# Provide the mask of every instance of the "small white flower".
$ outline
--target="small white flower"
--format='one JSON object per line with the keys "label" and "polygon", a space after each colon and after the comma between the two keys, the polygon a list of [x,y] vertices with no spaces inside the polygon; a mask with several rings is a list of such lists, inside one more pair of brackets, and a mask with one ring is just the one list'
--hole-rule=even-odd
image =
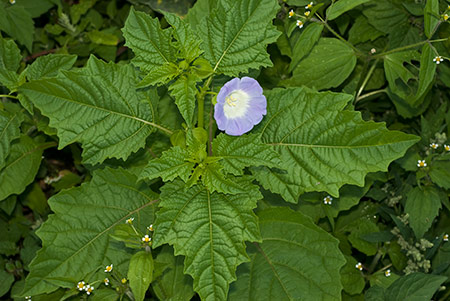
{"label": "small white flower", "polygon": [[85,291],[86,289],[86,294],[89,295],[91,294],[94,289],[94,287],[90,285],[87,285]]}
{"label": "small white flower", "polygon": [[363,270],[363,266],[361,262],[359,262],[355,265],[355,269],[356,268],[361,271]]}
{"label": "small white flower", "polygon": [[430,146],[431,148],[436,149],[439,147],[439,144],[435,143],[431,143]]}
{"label": "small white flower", "polygon": [[110,281],[109,280],[108,278],[105,278],[103,281],[106,286],[108,286]]}
{"label": "small white flower", "polygon": [[332,197],[328,195],[329,196],[327,196],[323,199],[324,203],[324,204],[329,205],[333,204],[332,203],[333,198]]}
{"label": "small white flower", "polygon": [[426,167],[427,166],[427,162],[426,164],[425,160],[418,160],[417,166],[420,168],[421,167]]}
{"label": "small white flower", "polygon": [[295,14],[293,10],[291,9],[288,14],[289,19],[290,18],[294,16]]}
{"label": "small white flower", "polygon": [[[31,296],[27,296],[26,295],[25,300],[32,300],[32,297]],[[12,4],[13,4],[13,3],[12,2]]]}
{"label": "small white flower", "polygon": [[128,224],[132,224],[134,220],[134,217],[132,217],[126,220],[127,225]]}
{"label": "small white flower", "polygon": [[154,231],[153,224],[152,224],[148,226],[147,229],[150,231]]}
{"label": "small white flower", "polygon": [[78,281],[77,288],[79,291],[83,291],[85,288],[85,283],[84,281],[80,281],[79,283]]}
{"label": "small white flower", "polygon": [[113,268],[113,264],[106,266],[105,270],[103,271],[106,272],[109,273],[107,272],[112,272]]}
{"label": "small white flower", "polygon": [[[14,4],[17,2],[14,0],[9,0],[10,4]],[[30,295],[30,299],[27,300],[31,300],[31,296]]]}
{"label": "small white flower", "polygon": [[376,52],[376,50],[377,49],[373,48],[370,50],[371,54],[375,54]]}
{"label": "small white flower", "polygon": [[142,237],[142,241],[144,242],[148,242],[147,243],[151,241],[151,237],[150,239],[149,235],[144,235],[146,236]]}
{"label": "small white flower", "polygon": [[305,9],[311,9],[313,6],[313,2],[310,2],[309,4],[305,6]]}
{"label": "small white flower", "polygon": [[450,145],[444,145],[445,152],[446,151],[450,151]]}
{"label": "small white flower", "polygon": [[297,20],[296,25],[300,28],[302,28],[304,24],[301,20]]}
{"label": "small white flower", "polygon": [[441,57],[443,56],[437,56],[432,60],[435,62],[437,63],[435,64],[439,64],[443,61],[445,60]]}
{"label": "small white flower", "polygon": [[443,237],[443,239],[445,242],[449,241],[449,234],[445,234]]}
{"label": "small white flower", "polygon": [[444,14],[443,17],[444,21],[448,21],[449,17],[449,15],[448,14]]}
{"label": "small white flower", "polygon": [[386,277],[390,277],[391,276],[391,272],[390,269],[388,269],[384,272]]}
{"label": "small white flower", "polygon": [[307,17],[309,16],[311,12],[309,11],[305,11],[304,15]]}

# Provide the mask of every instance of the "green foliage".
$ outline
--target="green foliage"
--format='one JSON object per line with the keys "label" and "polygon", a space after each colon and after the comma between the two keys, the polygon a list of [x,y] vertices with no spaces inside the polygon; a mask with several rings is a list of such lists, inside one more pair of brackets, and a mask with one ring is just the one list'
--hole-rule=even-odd
{"label": "green foliage", "polygon": [[[17,300],[29,296],[34,300],[298,300],[446,300],[450,295],[448,287],[449,267],[450,112],[449,21],[450,7],[442,1],[382,0],[329,1],[291,0],[113,0],[41,0],[1,0],[0,5],[0,247],[0,298]],[[234,137],[218,131],[216,121],[220,106],[237,106],[250,120],[254,110],[253,88],[242,84],[236,102],[223,87],[233,77],[252,77],[259,83],[268,106],[257,106],[264,119],[247,133]]]}
{"label": "green foliage", "polygon": [[205,58],[209,61],[215,72],[222,73],[231,76],[236,76],[240,73],[248,72],[249,68],[258,68],[262,66],[271,66],[272,64],[265,49],[267,44],[275,42],[279,34],[272,25],[271,21],[278,8],[275,1],[269,0],[222,0],[217,3],[215,10],[202,20],[197,29],[202,40],[205,53]]}
{"label": "green foliage", "polygon": [[282,299],[303,299],[307,298],[339,300],[341,288],[339,269],[345,264],[345,260],[338,250],[338,241],[332,237],[322,229],[314,224],[310,219],[299,212],[294,212],[288,209],[272,208],[258,213],[262,239],[262,243],[256,243],[248,246],[248,251],[251,261],[239,267],[238,272],[238,280],[232,287],[230,291],[230,299],[237,300],[270,300],[275,296]]}
{"label": "green foliage", "polygon": [[131,257],[128,272],[128,278],[130,282],[130,286],[136,300],[140,301],[144,300],[146,291],[148,289],[153,277],[153,272],[154,266],[152,254],[149,252],[144,251],[140,251]]}
{"label": "green foliage", "polygon": [[256,215],[251,210],[256,207],[256,200],[261,198],[256,187],[248,187],[245,192],[233,195],[227,195],[219,193],[212,193],[200,184],[186,190],[183,182],[179,181],[165,184],[161,189],[161,197],[160,209],[157,215],[154,242],[154,248],[166,243],[173,245],[175,250],[175,255],[185,255],[185,272],[191,275],[194,279],[194,290],[198,292],[202,299],[209,300],[226,298],[230,281],[236,280],[235,271],[238,264],[248,260],[245,250],[244,241],[259,241],[260,237]]}
{"label": "green foliage", "polygon": [[301,193],[311,191],[326,191],[335,196],[339,196],[338,189],[345,184],[353,184],[362,186],[364,182],[364,177],[367,173],[386,169],[389,163],[397,158],[401,157],[410,146],[417,142],[417,137],[393,131],[389,131],[381,124],[363,121],[358,113],[343,109],[352,96],[344,94],[314,92],[305,88],[277,89],[268,93],[268,117],[261,127],[261,136],[263,143],[271,146],[280,154],[282,162],[281,168],[287,170],[287,173],[276,173],[267,169],[256,171],[255,175],[262,185],[273,192],[281,194],[287,201],[296,202]]}
{"label": "green foliage", "polygon": [[136,184],[137,180],[135,176],[123,170],[104,169],[95,172],[91,181],[79,187],[64,191],[53,197],[49,202],[51,209],[55,214],[50,217],[48,222],[37,232],[42,241],[42,248],[30,265],[31,272],[28,277],[22,296],[35,295],[52,292],[59,287],[72,288],[81,280],[91,281],[86,278],[90,273],[93,279],[104,279],[103,269],[107,265],[114,264],[114,269],[124,270],[128,265],[131,255],[123,247],[111,244],[109,235],[116,225],[124,223],[127,218],[134,217],[141,228],[145,229],[148,223],[152,223],[154,217],[156,196],[146,185]]}
{"label": "green foliage", "polygon": [[339,86],[352,72],[356,64],[356,59],[354,51],[347,45],[337,39],[331,38],[321,38],[305,59],[301,61],[293,71],[293,76],[283,83],[288,86],[300,86],[304,85],[310,87],[320,90],[326,89]]}
{"label": "green foliage", "polygon": [[407,194],[407,198],[405,208],[405,213],[409,214],[409,219],[411,227],[415,234],[418,239],[422,238],[425,233],[431,226],[431,225],[438,214],[441,204],[440,198],[438,190],[431,186],[432,187],[424,187],[422,188],[416,187]]}
{"label": "green foliage", "polygon": [[[80,70],[62,72],[59,77],[31,81],[23,85],[19,90],[32,101],[34,105],[40,109],[42,113],[50,118],[49,125],[57,129],[60,140],[59,146],[63,147],[76,141],[80,142],[84,145],[83,160],[87,163],[93,164],[102,162],[107,158],[120,158],[125,159],[133,152],[144,146],[146,137],[156,129],[161,127],[152,122],[154,118],[154,110],[148,93],[140,92],[130,88],[136,85],[137,79],[135,71],[129,66],[122,66],[111,64],[107,64],[91,56],[86,67]],[[97,138],[102,136],[102,142]]]}

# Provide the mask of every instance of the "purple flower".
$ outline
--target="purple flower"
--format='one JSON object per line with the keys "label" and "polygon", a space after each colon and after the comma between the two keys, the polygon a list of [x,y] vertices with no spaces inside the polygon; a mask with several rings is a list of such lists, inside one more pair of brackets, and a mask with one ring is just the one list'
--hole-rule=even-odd
{"label": "purple flower", "polygon": [[221,89],[217,96],[217,101],[215,108],[214,117],[219,129],[223,131],[228,135],[239,136],[251,130],[257,124],[261,121],[266,112],[266,107],[267,103],[261,87],[255,79],[248,77],[244,77],[241,79],[235,78],[226,83]]}

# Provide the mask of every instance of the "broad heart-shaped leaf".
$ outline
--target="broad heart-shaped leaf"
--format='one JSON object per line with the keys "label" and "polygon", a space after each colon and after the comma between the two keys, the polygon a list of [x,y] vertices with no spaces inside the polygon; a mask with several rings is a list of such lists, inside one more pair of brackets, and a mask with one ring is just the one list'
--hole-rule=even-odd
{"label": "broad heart-shaped leaf", "polygon": [[150,161],[140,175],[140,179],[152,179],[156,178],[161,177],[165,182],[174,180],[175,178],[179,177],[185,182],[187,181],[191,174],[194,167],[195,163],[187,161],[190,156],[189,150],[185,149],[178,146],[175,146],[164,152],[160,158]]}
{"label": "broad heart-shaped leaf", "polygon": [[297,66],[293,71],[293,76],[289,79],[282,81],[282,84],[288,86],[299,86],[303,85],[321,90],[339,86],[352,72],[356,64],[356,57],[354,51],[350,47],[340,40],[333,38],[321,38],[311,51]]}
{"label": "broad heart-shaped leaf", "polygon": [[22,57],[21,56],[20,51],[16,45],[13,40],[7,40],[0,37],[0,84],[12,89],[16,84],[18,80],[17,69],[19,68]]}
{"label": "broad heart-shaped leaf", "polygon": [[249,244],[247,250],[252,262],[241,265],[237,270],[238,280],[232,284],[230,291],[230,300],[340,300],[342,285],[339,271],[346,261],[338,247],[339,241],[313,223],[310,218],[299,212],[295,212],[287,208],[270,208],[258,213],[259,221],[263,243]]}
{"label": "broad heart-shaped leaf", "polygon": [[415,273],[403,276],[398,279],[387,288],[385,294],[385,300],[394,301],[402,301],[406,300],[411,301],[417,301],[430,300],[434,294],[439,288],[440,286],[447,278],[446,276],[442,276],[429,274],[419,273]]}
{"label": "broad heart-shaped leaf", "polygon": [[277,0],[219,0],[213,12],[207,17],[203,19],[197,27],[200,36],[203,40],[203,46],[205,58],[210,62],[215,72],[233,76],[237,76],[241,73],[247,72],[249,68],[257,69],[261,67],[273,66],[266,50],[266,45],[275,42],[280,34],[271,23],[278,9]]}
{"label": "broad heart-shaped leaf", "polygon": [[83,147],[83,159],[85,163],[93,164],[100,163],[107,158],[121,158],[125,160],[129,155],[144,146],[146,137],[157,128],[170,132],[170,131],[152,122],[154,118],[155,111],[149,98],[149,93],[136,91],[135,85],[138,80],[134,69],[128,65],[116,65],[112,63],[107,64],[92,56],[89,60],[86,67],[75,71],[62,71],[59,77],[32,81],[21,86],[20,91],[26,96],[41,110],[42,114],[50,118],[50,126],[56,128],[60,139],[59,146],[61,148],[74,142],[81,142]]}
{"label": "broad heart-shaped leaf", "polygon": [[260,238],[257,219],[252,211],[256,206],[256,202],[261,196],[256,186],[249,186],[246,192],[234,195],[227,195],[219,193],[210,193],[203,185],[196,185],[187,189],[181,180],[165,184],[161,189],[161,201],[155,225],[154,248],[166,243],[174,245],[175,255],[185,255],[185,273],[191,274],[194,279],[194,290],[198,292],[202,300],[225,300],[228,292],[229,283],[236,279],[235,272],[237,265],[248,260],[245,250],[244,241],[258,241]]}
{"label": "broad heart-shaped leaf", "polygon": [[175,53],[176,49],[171,45],[172,33],[172,28],[162,30],[158,19],[154,18],[143,12],[136,12],[132,6],[124,27],[122,30],[126,41],[125,45],[132,49],[135,55],[132,61],[136,66],[140,67],[142,71],[148,73],[158,67],[171,62],[175,62]]}
{"label": "broad heart-shaped leaf", "polygon": [[274,171],[262,170],[254,170],[258,181],[267,189],[280,194],[289,202],[297,202],[298,197],[302,192],[315,191],[325,191],[337,197],[339,188],[345,184],[364,186],[364,176],[369,172],[386,171],[390,162],[402,156],[410,146],[417,142],[419,138],[396,131],[388,131],[383,123],[367,122],[363,121],[359,112],[343,110],[347,103],[352,99],[351,95],[327,92],[321,93],[305,88],[292,88],[290,89],[276,89],[265,93],[268,100],[267,116],[259,127],[261,134],[262,142],[273,147],[281,156],[282,164],[279,168],[287,170],[287,173],[280,173],[276,175]]}
{"label": "broad heart-shaped leaf", "polygon": [[367,2],[371,0],[341,0],[329,6],[327,10],[327,16],[328,20],[333,20],[335,19],[347,11],[351,10],[352,9],[357,6]]}
{"label": "broad heart-shaped leaf", "polygon": [[89,273],[96,271],[94,278],[104,279],[103,268],[113,262],[114,269],[126,270],[131,256],[126,250],[116,244],[110,244],[110,235],[114,230],[114,226],[124,223],[127,218],[135,217],[134,225],[142,230],[153,222],[155,208],[154,204],[157,196],[144,184],[136,184],[138,178],[122,169],[108,169],[96,170],[91,181],[83,184],[79,187],[63,191],[49,199],[49,204],[54,214],[50,215],[48,219],[37,232],[42,241],[42,248],[30,265],[30,270],[22,296],[33,295],[52,292],[59,287],[72,288]]}
{"label": "broad heart-shaped leaf", "polygon": [[42,157],[43,150],[55,144],[52,143],[38,144],[29,137],[23,134],[18,141],[14,142],[11,146],[10,151],[4,166],[0,171],[0,201],[12,194],[21,194],[29,183],[33,182],[35,176],[38,171]]}
{"label": "broad heart-shaped leaf", "polygon": [[425,233],[430,227],[438,214],[441,204],[439,192],[434,186],[425,186],[423,188],[417,187],[408,192],[405,208],[405,213],[409,214],[409,223],[415,234],[417,239],[421,239]]}
{"label": "broad heart-shaped leaf", "polygon": [[244,167],[264,165],[262,166],[276,167],[280,164],[279,155],[269,146],[262,144],[258,135],[246,135],[235,137],[223,134],[221,134],[215,138],[212,143],[213,155],[221,159],[224,171],[236,175],[242,175]]}
{"label": "broad heart-shaped leaf", "polygon": [[4,167],[7,156],[8,156],[12,141],[20,136],[20,125],[23,120],[23,114],[20,112],[11,113],[6,111],[0,111],[0,171]]}

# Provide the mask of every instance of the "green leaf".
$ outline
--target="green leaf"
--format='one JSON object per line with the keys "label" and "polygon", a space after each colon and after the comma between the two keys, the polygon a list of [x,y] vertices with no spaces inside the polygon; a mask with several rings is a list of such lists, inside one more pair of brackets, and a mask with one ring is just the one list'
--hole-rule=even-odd
{"label": "green leaf", "polygon": [[391,33],[397,31],[403,25],[408,23],[408,19],[409,15],[405,10],[400,8],[396,6],[394,1],[388,0],[374,0],[369,3],[371,5],[364,8],[362,12],[368,19],[369,23],[376,28],[376,29],[385,33]]}
{"label": "green leaf", "polygon": [[23,6],[30,14],[32,18],[36,18],[40,16],[46,12],[52,7],[56,4],[54,0],[42,0],[38,1],[32,0],[16,0],[16,4],[15,5]]}
{"label": "green leaf", "polygon": [[183,301],[181,300],[190,301],[194,294],[192,286],[193,286],[191,277],[183,273],[183,264],[184,256],[174,256],[172,248],[165,245],[155,259],[155,274],[158,263],[165,269],[161,272],[161,276],[157,277],[152,283],[152,287],[157,297],[161,300],[176,300]]}
{"label": "green leaf", "polygon": [[202,300],[225,300],[228,292],[229,283],[236,279],[235,272],[237,265],[248,260],[245,250],[244,241],[256,241],[260,239],[256,215],[252,211],[256,206],[256,201],[262,197],[255,185],[244,193],[233,195],[228,195],[217,193],[210,193],[203,185],[197,185],[187,189],[182,181],[175,181],[171,183],[166,183],[161,189],[161,201],[155,225],[154,248],[166,243],[173,245],[175,250],[175,255],[185,255],[185,272],[193,276],[194,280],[194,290],[198,292]]}
{"label": "green leaf", "polygon": [[20,134],[20,126],[24,118],[23,114],[20,112],[10,113],[6,111],[0,111],[0,171],[4,167],[6,159],[9,154],[11,143],[14,139],[19,138]]}
{"label": "green leaf", "polygon": [[72,68],[77,59],[77,55],[52,54],[38,57],[26,70],[26,75],[28,80],[37,80],[46,77],[56,77],[59,71],[64,70],[68,70]]}
{"label": "green leaf", "polygon": [[120,158],[125,159],[132,153],[144,146],[146,137],[157,128],[168,130],[152,122],[154,118],[154,109],[151,104],[148,93],[136,91],[135,86],[137,79],[134,69],[129,65],[116,65],[112,63],[107,64],[91,56],[86,67],[76,71],[62,71],[60,77],[34,81],[24,84],[19,91],[33,101],[34,105],[40,109],[42,114],[50,118],[50,126],[56,128],[60,139],[59,146],[61,148],[74,142],[81,142],[83,146],[83,162],[91,164],[101,163],[107,158]]}
{"label": "green leaf", "polygon": [[323,30],[324,26],[318,23],[311,23],[302,31],[300,36],[296,42],[292,49],[292,60],[289,66],[289,72],[293,71],[304,57],[309,54],[311,50],[319,39]]}
{"label": "green leaf", "polygon": [[418,103],[429,90],[434,80],[437,65],[432,59],[436,56],[428,43],[423,46],[420,60],[419,81],[419,85],[415,97],[410,101],[411,105],[418,105]]}
{"label": "green leaf", "polygon": [[148,289],[153,277],[153,272],[154,266],[152,254],[149,252],[144,251],[140,251],[132,256],[130,262],[129,268],[127,276],[129,280],[131,289],[136,301],[143,301],[145,297],[145,294]]}
{"label": "green leaf", "polygon": [[32,48],[34,29],[34,23],[30,15],[30,13],[21,6],[15,5],[9,5],[5,8],[2,3],[0,6],[0,29],[16,40],[27,48],[30,53]]}
{"label": "green leaf", "polygon": [[342,283],[344,291],[352,295],[359,294],[364,290],[365,284],[364,278],[362,274],[359,270],[355,268],[357,261],[353,257],[349,256],[345,256],[347,262],[344,267],[340,270],[341,278]]}
{"label": "green leaf", "polygon": [[0,200],[3,200],[11,194],[19,194],[23,192],[28,184],[32,183],[39,168],[42,157],[42,151],[50,145],[48,144],[39,144],[35,142],[28,136],[22,135],[19,140],[12,144],[11,146],[9,155],[6,160],[5,165],[0,171]]}
{"label": "green leaf", "polygon": [[175,62],[175,49],[171,44],[172,28],[162,30],[159,22],[157,18],[153,18],[145,13],[135,11],[133,7],[131,7],[129,15],[125,23],[125,26],[122,31],[126,41],[125,45],[132,49],[135,55],[132,61],[134,65],[139,66],[143,72],[148,73],[161,66],[167,63]]}
{"label": "green leaf", "polygon": [[0,271],[0,297],[1,297],[7,293],[10,289],[15,280],[15,279],[14,275],[9,273],[2,269]]}
{"label": "green leaf", "polygon": [[321,38],[317,44],[313,47],[311,51],[297,66],[293,71],[293,76],[289,79],[282,81],[281,84],[288,86],[299,86],[304,85],[309,87],[313,87],[318,90],[326,89],[339,86],[352,72],[356,64],[356,57],[354,51],[346,43],[334,38]]}
{"label": "green leaf", "polygon": [[[254,188],[252,184],[245,177],[243,181],[238,178],[230,176],[225,175],[222,171],[223,168],[221,164],[217,163],[212,163],[197,167],[199,170],[203,184],[212,192],[219,192],[227,194],[240,194],[245,192]],[[197,171],[194,170],[194,178]]]}
{"label": "green leaf", "polygon": [[376,29],[371,25],[369,23],[367,19],[364,15],[361,15],[356,18],[354,23],[349,31],[349,37],[348,41],[354,45],[365,42],[369,41],[373,41],[384,34],[384,33]]}
{"label": "green leaf", "polygon": [[0,84],[7,86],[11,91],[17,83],[19,79],[17,73],[16,73],[20,65],[20,62],[22,58],[20,51],[16,45],[13,40],[7,40],[0,37]]}
{"label": "green leaf", "polygon": [[172,26],[173,30],[173,35],[177,42],[175,45],[179,52],[178,57],[184,59],[189,63],[202,54],[204,52],[200,48],[201,40],[199,36],[193,31],[188,23],[181,19],[177,16],[173,14],[165,14],[165,18],[170,25]]}
{"label": "green leaf", "polygon": [[118,37],[114,34],[103,31],[95,30],[93,30],[86,33],[87,36],[91,41],[92,42],[96,44],[103,45],[116,46],[119,42],[119,37]]}
{"label": "green leaf", "polygon": [[424,30],[425,34],[429,39],[433,37],[432,36],[434,32],[439,21],[439,0],[427,0],[426,3],[424,11]]}
{"label": "green leaf", "polygon": [[432,181],[437,185],[445,189],[450,189],[450,161],[438,160],[430,167],[430,173],[429,173]]}
{"label": "green leaf", "polygon": [[170,85],[169,90],[171,95],[175,98],[175,102],[181,114],[186,122],[188,126],[192,126],[193,118],[195,109],[196,101],[197,88],[196,87],[196,83],[200,79],[194,75],[189,74],[180,76],[174,83]]}
{"label": "green leaf", "polygon": [[[281,156],[282,163],[279,168],[287,170],[287,173],[279,173],[276,177],[273,172],[256,172],[256,177],[265,187],[275,193],[279,193],[289,202],[296,202],[300,193],[311,191],[326,191],[334,196],[339,196],[338,189],[345,184],[364,186],[364,176],[369,172],[386,171],[390,162],[402,156],[410,146],[418,141],[418,137],[395,131],[388,131],[383,123],[367,122],[363,121],[359,112],[344,110],[348,102],[352,99],[351,95],[327,92],[321,93],[305,88],[292,88],[290,89],[275,89],[265,94],[268,100],[267,115],[259,127],[262,142],[273,147]],[[290,191],[286,191],[286,186],[291,187]]]}
{"label": "green leaf", "polygon": [[336,2],[329,6],[326,13],[327,15],[328,20],[333,20],[335,19],[344,13],[352,9],[357,6],[367,2],[371,0],[341,0]]}
{"label": "green leaf", "polygon": [[161,85],[167,83],[180,74],[180,69],[179,71],[178,66],[173,63],[166,63],[162,65],[155,67],[152,71],[147,74],[137,86],[138,87],[144,87],[152,85]]}
{"label": "green leaf", "polygon": [[390,89],[397,95],[403,99],[414,98],[414,92],[412,88],[408,85],[408,81],[415,78],[415,76],[409,69],[405,67],[406,64],[411,65],[413,60],[418,60],[419,58],[417,51],[405,51],[401,52],[393,53],[384,56],[384,66],[386,78],[389,84]]}
{"label": "green leaf", "polygon": [[59,287],[72,288],[89,273],[95,272],[94,278],[102,280],[105,276],[103,270],[105,266],[113,263],[116,270],[126,271],[131,255],[124,249],[116,244],[110,244],[110,236],[113,232],[116,225],[124,223],[127,218],[135,217],[134,225],[143,231],[153,220],[157,195],[150,190],[145,184],[136,184],[137,178],[133,175],[121,169],[108,169],[94,171],[92,180],[78,187],[63,191],[48,200],[53,213],[37,232],[42,241],[42,248],[30,265],[30,273],[27,277],[26,284],[22,296],[53,292]]}
{"label": "green leaf", "polygon": [[238,137],[229,136],[222,133],[215,138],[212,143],[213,155],[220,158],[223,168],[226,173],[230,173],[237,176],[243,175],[243,170],[245,167],[256,166],[263,166],[276,167],[280,164],[279,155],[269,146],[262,144],[258,135],[245,135]]}
{"label": "green leaf", "polygon": [[262,243],[248,245],[247,251],[251,259],[251,263],[245,263],[238,268],[238,280],[232,284],[230,291],[230,300],[340,300],[342,287],[339,270],[345,264],[345,260],[338,247],[338,240],[316,225],[306,216],[299,212],[294,212],[287,208],[271,208],[258,213],[262,238]]}
{"label": "green leaf", "polygon": [[409,223],[415,234],[418,239],[422,238],[425,233],[430,227],[438,214],[441,207],[441,202],[438,190],[432,186],[424,186],[423,188],[416,187],[407,194],[405,209],[405,213],[409,214]]}
{"label": "green leaf", "polygon": [[172,181],[179,176],[185,183],[187,181],[191,174],[194,167],[195,163],[188,161],[190,155],[187,149],[176,146],[164,152],[161,157],[155,160],[150,161],[140,175],[140,179],[152,179],[160,177],[162,178],[164,182]]}
{"label": "green leaf", "polygon": [[375,255],[378,249],[376,243],[369,242],[363,238],[365,235],[379,232],[377,225],[371,221],[365,218],[362,218],[357,221],[351,226],[351,232],[348,238],[349,241],[352,245],[355,248],[368,256]]}
{"label": "green leaf", "polygon": [[273,66],[266,50],[266,45],[275,42],[280,34],[271,23],[279,7],[276,1],[270,0],[220,0],[211,14],[202,20],[197,29],[201,38],[203,39],[203,45],[205,58],[211,63],[215,72],[225,74],[231,76],[237,76],[241,73],[247,73],[249,68],[256,69],[262,67]]}
{"label": "green leaf", "polygon": [[411,301],[417,301],[430,300],[434,294],[440,286],[448,277],[443,276],[428,274],[418,273],[414,273],[404,276],[402,276],[391,285],[388,288],[385,293],[385,300],[394,301],[402,301],[406,300]]}

